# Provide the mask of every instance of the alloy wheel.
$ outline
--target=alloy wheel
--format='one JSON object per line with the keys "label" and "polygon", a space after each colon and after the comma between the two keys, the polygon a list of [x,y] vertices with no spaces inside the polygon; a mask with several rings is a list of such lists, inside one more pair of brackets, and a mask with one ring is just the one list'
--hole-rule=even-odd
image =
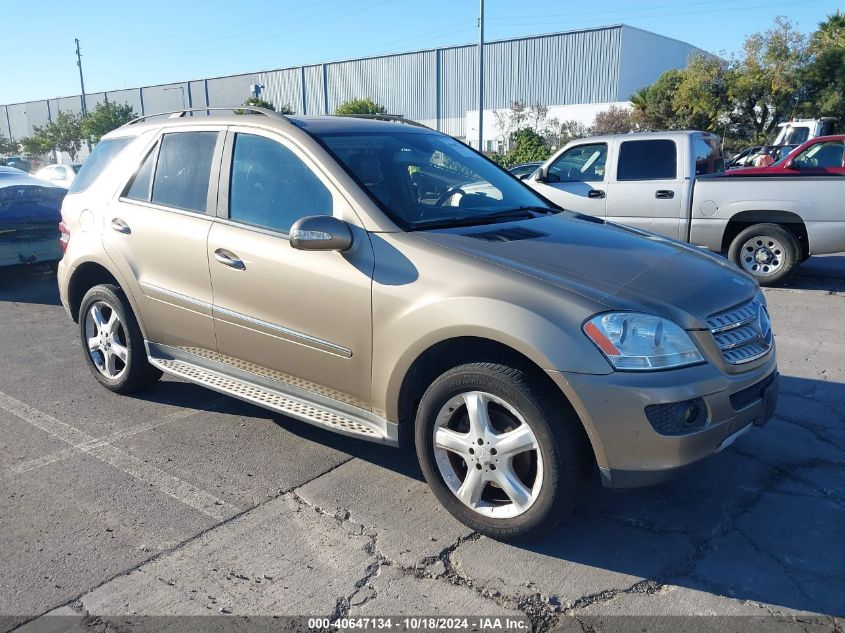
{"label": "alloy wheel", "polygon": [[85,316],[85,332],[88,352],[93,363],[102,375],[111,380],[118,380],[126,370],[128,365],[128,350],[126,335],[123,324],[116,310],[105,301],[97,301],[90,306]]}
{"label": "alloy wheel", "polygon": [[539,495],[543,481],[543,462],[537,437],[520,413],[502,398],[486,392],[472,391],[453,396],[439,411],[435,424],[433,438],[435,458],[440,473],[447,486],[460,501],[477,513],[494,518],[510,518],[522,514],[532,507]]}

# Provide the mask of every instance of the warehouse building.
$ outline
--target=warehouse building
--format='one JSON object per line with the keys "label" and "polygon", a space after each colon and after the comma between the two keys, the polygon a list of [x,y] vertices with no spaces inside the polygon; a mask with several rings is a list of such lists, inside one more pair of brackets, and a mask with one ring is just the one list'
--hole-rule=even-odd
{"label": "warehouse building", "polygon": [[[251,85],[263,86],[261,96],[279,106],[287,104],[298,114],[328,114],[347,99],[369,97],[384,105],[390,113],[401,114],[477,146],[478,130],[477,45],[471,44],[365,58],[321,63],[268,71],[87,94],[84,100],[89,110],[104,100],[131,104],[140,115],[194,107],[238,105],[251,95]],[[681,41],[625,25],[614,26],[487,42],[484,49],[485,111],[508,108],[515,99],[549,106],[551,115],[561,120],[575,119],[590,124],[596,112],[614,104],[625,104],[632,93],[654,81],[664,71],[685,66],[690,55],[704,51]],[[80,112],[82,101],[80,95],[0,106],[0,128],[9,138],[18,139],[31,134],[34,126],[42,125],[62,111]],[[484,119],[485,149],[492,149],[499,134],[491,111]]]}

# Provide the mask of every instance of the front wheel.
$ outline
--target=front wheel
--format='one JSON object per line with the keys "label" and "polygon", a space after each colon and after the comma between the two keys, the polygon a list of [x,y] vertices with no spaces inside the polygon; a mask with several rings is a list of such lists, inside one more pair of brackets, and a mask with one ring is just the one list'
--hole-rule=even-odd
{"label": "front wheel", "polygon": [[554,528],[577,504],[592,462],[590,447],[580,423],[570,415],[541,388],[531,383],[522,371],[497,364],[473,363],[451,369],[435,380],[422,397],[415,424],[416,448],[422,471],[436,497],[453,516],[478,532],[502,540],[531,537]]}
{"label": "front wheel", "polygon": [[778,225],[769,223],[763,223],[749,227],[738,234],[731,243],[728,253],[728,258],[756,278],[761,286],[771,286],[786,280],[795,270],[802,260],[801,248],[796,238],[792,233]]}

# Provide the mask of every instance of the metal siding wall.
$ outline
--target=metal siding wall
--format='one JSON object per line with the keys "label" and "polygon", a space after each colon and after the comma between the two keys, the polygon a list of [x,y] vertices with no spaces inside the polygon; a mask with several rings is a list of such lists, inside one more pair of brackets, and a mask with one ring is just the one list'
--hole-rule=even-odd
{"label": "metal siding wall", "polygon": [[296,113],[301,114],[302,108],[301,77],[301,69],[297,68],[274,71],[259,74],[257,83],[265,86],[262,94],[263,98],[270,101],[279,109],[287,104]]}
{"label": "metal siding wall", "polygon": [[[251,96],[250,85],[260,83],[258,74],[250,74],[210,79],[208,81],[209,106],[225,107],[228,106],[240,105]],[[152,112],[156,111],[150,106],[148,106],[148,111]]]}
{"label": "metal siding wall", "polygon": [[322,70],[322,65],[305,66],[307,114],[312,115],[320,115],[324,113],[324,100]]}
{"label": "metal siding wall", "polygon": [[[109,92],[109,100],[130,103],[138,113],[151,113],[181,109],[182,91],[164,89],[184,86],[186,107],[189,89],[193,107],[238,105],[250,96],[249,84],[257,83],[265,85],[264,96],[280,106],[288,103],[297,113],[302,111],[303,77],[307,114],[332,113],[341,102],[351,98],[371,97],[391,111],[436,127],[439,118],[441,131],[457,136],[466,137],[466,111],[477,109],[477,51],[473,45],[322,64],[234,76]],[[485,44],[485,109],[506,108],[515,99],[552,105],[613,102],[628,96],[624,91],[627,84],[620,80],[620,68],[632,68],[630,59],[626,64],[621,53],[623,27],[618,26]],[[647,49],[634,55],[626,47],[626,56],[645,58],[660,57],[668,39],[650,33],[651,37],[629,38]],[[9,118],[15,136],[32,128],[24,112],[28,104],[9,105]],[[53,116],[60,110],[80,112],[78,96],[52,100]],[[677,43],[680,53],[676,55],[674,45],[671,64],[679,64],[688,45]],[[93,94],[88,101],[91,110],[98,96]],[[324,67],[328,93],[324,93]]]}
{"label": "metal siding wall", "polygon": [[107,93],[109,101],[118,105],[129,104],[134,110],[136,114],[140,115],[141,110],[139,90],[137,89],[127,89],[123,90],[110,91]]}
{"label": "metal siding wall", "polygon": [[434,119],[436,115],[435,51],[424,51],[418,53],[395,55],[327,64],[329,96],[328,103],[330,114],[343,102],[355,98],[370,98],[384,106],[390,113],[403,115],[416,120]]}

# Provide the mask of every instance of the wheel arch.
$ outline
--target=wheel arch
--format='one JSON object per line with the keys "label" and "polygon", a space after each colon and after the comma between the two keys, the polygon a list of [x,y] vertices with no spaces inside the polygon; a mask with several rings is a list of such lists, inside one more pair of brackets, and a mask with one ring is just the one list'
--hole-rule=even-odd
{"label": "wheel arch", "polygon": [[578,422],[591,446],[594,460],[600,448],[595,445],[597,438],[576,410],[569,398],[560,387],[539,364],[522,352],[502,342],[479,336],[456,336],[433,343],[415,357],[402,378],[396,405],[400,444],[410,447],[413,443],[414,427],[417,407],[424,392],[437,377],[450,369],[464,364],[476,362],[494,362],[521,370],[544,389],[554,401]]}
{"label": "wheel arch", "polygon": [[143,335],[146,333],[143,322],[133,296],[127,289],[125,284],[121,282],[119,275],[101,262],[92,260],[80,263],[74,268],[68,281],[67,292],[68,309],[75,323],[79,323],[79,310],[84,296],[92,287],[102,284],[109,284],[117,286],[125,294]]}
{"label": "wheel arch", "polygon": [[758,224],[768,223],[778,225],[793,234],[796,238],[802,250],[801,256],[804,260],[811,252],[808,230],[802,217],[795,212],[782,210],[745,210],[737,213],[731,217],[723,233],[721,248],[722,252],[726,253],[734,239],[745,229]]}

